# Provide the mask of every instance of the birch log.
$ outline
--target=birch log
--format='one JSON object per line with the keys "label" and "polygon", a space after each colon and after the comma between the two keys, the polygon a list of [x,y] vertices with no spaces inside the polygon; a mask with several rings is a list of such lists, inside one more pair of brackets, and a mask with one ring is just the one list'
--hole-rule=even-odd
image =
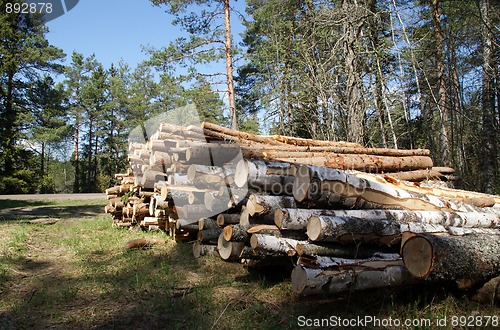
{"label": "birch log", "polygon": [[414,282],[411,276],[406,270],[401,259],[387,260],[368,259],[362,260],[337,259],[336,264],[325,268],[308,268],[300,264],[295,267],[291,275],[291,279],[292,289],[294,293],[304,296],[309,295],[315,295],[336,294],[346,292],[394,286],[400,286]]}
{"label": "birch log", "polygon": [[306,229],[308,218],[312,216],[318,216],[322,215],[342,217],[350,217],[393,221],[401,223],[419,223],[436,225],[440,225],[446,228],[451,227],[476,228],[500,228],[500,215],[490,212],[456,212],[434,211],[387,210],[334,210],[312,209],[303,209],[284,208],[280,209],[276,209],[274,215],[275,223],[280,229],[301,230]]}
{"label": "birch log", "polygon": [[372,180],[368,180],[366,174],[363,178],[352,175],[344,171],[313,166],[301,166],[296,173],[293,188],[293,196],[300,202],[308,200],[314,201],[326,196],[334,196],[337,201],[342,202],[342,198],[354,199],[358,202],[360,200],[367,202],[379,208],[399,208],[413,210],[458,211],[462,212],[479,211],[475,207],[465,204],[427,195],[421,193],[394,187],[390,185],[377,182],[376,178]]}
{"label": "birch log", "polygon": [[330,243],[320,243],[322,242],[315,243],[311,242],[309,243],[301,243],[296,246],[296,250],[299,256],[329,256],[343,258],[359,259],[372,257],[374,254],[382,252],[390,252],[390,250],[382,248],[382,247],[364,244],[352,244]]}
{"label": "birch log", "polygon": [[399,242],[401,232],[400,226],[397,222],[384,220],[368,220],[361,218],[347,218],[332,216],[311,216],[308,221],[307,228],[307,234],[310,240],[314,241],[347,242],[366,242],[375,243],[381,245],[392,245]]}
{"label": "birch log", "polygon": [[258,250],[262,250],[290,256],[296,255],[295,246],[302,241],[295,240],[281,237],[269,235],[261,234],[253,234],[250,239],[250,245],[253,249]]}
{"label": "birch log", "polygon": [[241,215],[239,214],[222,213],[217,216],[217,224],[220,228],[221,227],[231,224],[236,224],[240,223],[240,219]]}
{"label": "birch log", "polygon": [[193,244],[193,255],[195,258],[199,258],[201,256],[206,256],[204,255],[210,256],[214,256],[219,255],[217,248],[217,245],[210,245],[204,244],[196,240]]}
{"label": "birch log", "polygon": [[222,233],[222,229],[220,228],[213,228],[209,229],[199,230],[197,234],[197,240],[201,242],[217,241],[218,237]]}
{"label": "birch log", "polygon": [[445,280],[452,280],[457,282],[460,288],[468,288],[475,284],[489,279],[500,274],[500,232],[496,234],[485,235],[476,233],[460,236],[421,234],[408,238],[402,246],[402,254],[405,266],[413,277],[420,279]]}
{"label": "birch log", "polygon": [[218,243],[217,247],[220,255],[223,260],[230,261],[234,261],[239,259],[239,256],[245,245],[244,242],[231,242],[224,239],[224,236],[222,232],[219,236]]}
{"label": "birch log", "polygon": [[272,196],[261,194],[251,194],[248,199],[246,206],[250,216],[256,216],[273,213],[274,218],[274,210],[277,208],[293,208],[297,207],[296,202],[294,198],[290,196]]}
{"label": "birch log", "polygon": [[266,192],[270,192],[277,195],[291,195],[293,191],[293,175],[295,172],[295,167],[289,163],[283,162],[275,162],[253,161],[244,159],[238,162],[235,173],[235,183],[238,188],[247,187],[259,191]]}

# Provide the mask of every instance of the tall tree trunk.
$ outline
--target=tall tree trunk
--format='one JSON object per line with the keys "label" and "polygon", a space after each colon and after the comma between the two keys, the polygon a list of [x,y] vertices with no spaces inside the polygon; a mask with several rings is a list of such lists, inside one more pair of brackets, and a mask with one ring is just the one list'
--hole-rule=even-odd
{"label": "tall tree trunk", "polygon": [[88,156],[87,175],[87,187],[86,192],[91,192],[92,164],[92,137],[93,121],[91,118],[89,121],[89,142],[88,149],[89,153]]}
{"label": "tall tree trunk", "polygon": [[74,144],[75,148],[74,153],[74,158],[73,158],[75,170],[75,179],[73,188],[73,192],[75,193],[80,192],[80,169],[79,148],[79,135],[80,123],[78,111],[77,110],[75,121],[75,129]]}
{"label": "tall tree trunk", "polygon": [[[365,114],[361,99],[361,95],[358,72],[358,59],[355,48],[359,44],[359,40],[361,28],[355,18],[353,18],[354,22],[350,21],[346,21],[344,24],[344,51],[346,70],[346,99],[347,121],[347,137],[348,141],[364,144],[364,124]],[[342,5],[344,8],[345,12],[349,12],[353,4],[348,0],[344,0]]]}
{"label": "tall tree trunk", "polygon": [[441,133],[439,149],[440,149],[440,156],[442,165],[447,166],[451,166],[450,143],[449,139],[450,133],[450,114],[447,105],[447,91],[445,77],[444,48],[444,39],[441,27],[441,19],[440,0],[431,0],[430,3],[434,33],[436,50],[435,57],[436,65],[437,87],[438,92],[437,105],[440,118],[440,127]]}
{"label": "tall tree trunk", "polygon": [[99,137],[96,131],[95,137],[94,152],[94,156],[92,174],[92,184],[91,191],[93,192],[97,191],[97,180],[98,162],[98,156],[97,158],[98,152],[98,145],[99,147],[98,141]]}
{"label": "tall tree trunk", "polygon": [[482,191],[489,193],[494,193],[497,171],[497,139],[498,135],[495,126],[496,119],[495,98],[495,70],[497,63],[495,55],[495,43],[493,31],[493,27],[491,23],[490,13],[492,9],[490,0],[480,0],[480,10],[483,23],[482,28],[483,61],[482,84],[482,109],[483,131],[482,137],[483,139],[483,153],[484,157],[482,161]]}
{"label": "tall tree trunk", "polygon": [[237,116],[235,102],[234,87],[233,72],[232,55],[231,40],[231,36],[230,11],[229,0],[224,0],[224,10],[225,32],[225,48],[226,70],[227,81],[228,91],[228,97],[230,117],[231,127],[233,129],[238,129]]}
{"label": "tall tree trunk", "polygon": [[17,115],[14,106],[13,94],[14,90],[14,71],[9,71],[7,81],[7,94],[5,100],[5,122],[4,151],[3,149],[5,160],[4,167],[5,175],[12,175],[14,168],[15,139],[14,124],[17,119]]}
{"label": "tall tree trunk", "polygon": [[[422,97],[422,92],[420,81],[418,74],[417,65],[417,60],[415,54],[413,50],[413,46],[407,34],[405,24],[400,14],[398,9],[396,0],[392,0],[394,10],[402,29],[403,36],[408,47],[410,52],[411,58],[412,70],[415,76],[415,81],[417,89],[417,98],[420,105],[420,110],[425,123],[430,124],[428,113],[428,111],[425,106],[425,101]],[[432,130],[428,129],[427,132],[428,142],[431,148],[429,149],[434,150],[434,140],[432,134]]]}
{"label": "tall tree trunk", "polygon": [[401,91],[403,95],[401,102],[404,112],[405,121],[407,129],[407,133],[409,138],[409,144],[410,142],[409,148],[412,149],[414,148],[413,137],[410,121],[410,116],[408,108],[407,96],[405,90],[403,82],[404,72],[402,64],[401,53],[395,39],[394,24],[392,15],[390,16],[391,32],[391,36],[393,43],[394,47],[396,50],[398,61],[399,74],[398,78],[400,86]]}
{"label": "tall tree trunk", "polygon": [[[386,137],[385,122],[384,114],[382,110],[383,105],[382,94],[382,84],[377,69],[370,77],[370,83],[372,90],[374,100],[373,100],[378,119],[380,130],[382,145],[386,149],[388,146]],[[369,31],[371,42],[372,47],[373,55],[376,59],[378,65],[379,63],[379,55],[378,50],[380,45],[378,33],[377,24],[375,20],[370,20]],[[370,0],[369,4],[369,8],[372,13],[377,14],[377,0]],[[374,84],[372,80],[374,76],[375,82]]]}
{"label": "tall tree trunk", "polygon": [[41,186],[41,193],[46,193],[45,176],[45,142],[42,141],[41,146],[41,166],[40,170]]}

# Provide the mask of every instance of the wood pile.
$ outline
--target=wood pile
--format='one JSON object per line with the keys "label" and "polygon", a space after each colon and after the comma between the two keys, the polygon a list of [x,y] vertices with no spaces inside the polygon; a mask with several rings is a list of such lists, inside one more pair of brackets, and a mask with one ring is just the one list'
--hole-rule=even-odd
{"label": "wood pile", "polygon": [[113,225],[121,227],[139,226],[149,230],[162,230],[176,238],[193,241],[193,256],[218,255],[224,260],[242,262],[246,267],[293,266],[291,277],[293,291],[300,295],[319,294],[333,294],[348,291],[408,284],[424,280],[455,280],[460,288],[467,289],[483,284],[500,274],[500,197],[450,188],[446,185],[457,179],[452,168],[434,167],[428,149],[402,150],[379,148],[365,148],[356,143],[312,140],[275,135],[266,136],[240,132],[209,123],[185,127],[162,123],[146,143],[129,143],[129,172],[115,175],[119,184],[106,190],[109,203],[104,210],[113,216]]}

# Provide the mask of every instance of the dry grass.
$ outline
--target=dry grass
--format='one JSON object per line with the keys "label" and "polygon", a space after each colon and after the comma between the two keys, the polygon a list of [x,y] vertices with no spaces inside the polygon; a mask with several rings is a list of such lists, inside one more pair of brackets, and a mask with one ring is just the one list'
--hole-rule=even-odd
{"label": "dry grass", "polygon": [[[248,273],[240,264],[226,263],[214,257],[192,258],[190,244],[169,240],[148,250],[125,251],[123,242],[140,237],[165,237],[159,234],[122,230],[111,227],[109,217],[98,214],[105,201],[99,201],[35,203],[28,206],[0,204],[4,215],[9,214],[12,220],[0,219],[0,329],[54,328],[59,329],[248,329],[252,328],[265,329],[299,328],[299,316],[314,320],[335,317],[344,319],[371,316],[381,319],[428,319],[434,322],[438,318],[448,317],[448,326],[439,329],[453,329],[450,320],[452,316],[500,315],[498,307],[473,304],[465,297],[439,285],[426,285],[403,289],[373,291],[326,298],[298,298],[292,294],[288,274],[270,273]],[[27,221],[41,218],[58,219],[53,225],[43,225]],[[15,209],[23,210],[16,216]],[[369,323],[362,328],[372,328]]]}

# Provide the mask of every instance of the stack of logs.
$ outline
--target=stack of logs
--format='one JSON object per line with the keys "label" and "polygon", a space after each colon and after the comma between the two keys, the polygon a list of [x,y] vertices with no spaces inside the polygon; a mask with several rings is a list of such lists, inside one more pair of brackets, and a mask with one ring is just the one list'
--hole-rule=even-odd
{"label": "stack of logs", "polygon": [[109,202],[104,211],[112,214],[114,226],[127,227],[138,225],[147,229],[163,230],[176,238],[193,241],[193,255],[218,254],[223,260],[243,262],[248,268],[272,265],[294,266],[291,278],[293,291],[302,295],[339,292],[400,285],[426,279],[456,281],[460,288],[468,289],[500,275],[500,197],[450,188],[449,183],[456,180],[453,169],[433,166],[428,149],[402,150],[379,148],[365,148],[355,143],[324,141],[278,136],[263,136],[240,132],[208,123],[197,126],[184,127],[163,123],[147,143],[131,143],[129,149],[130,170],[124,174],[115,174],[120,184],[106,190]]}

